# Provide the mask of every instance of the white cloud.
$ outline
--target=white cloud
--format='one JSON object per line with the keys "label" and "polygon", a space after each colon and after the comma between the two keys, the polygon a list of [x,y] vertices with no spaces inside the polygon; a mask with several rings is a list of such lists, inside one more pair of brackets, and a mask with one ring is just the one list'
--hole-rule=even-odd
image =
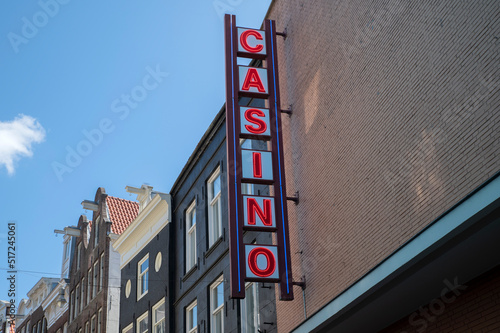
{"label": "white cloud", "polygon": [[21,114],[12,121],[2,122],[0,120],[0,165],[5,165],[6,168],[9,175],[13,175],[15,171],[14,163],[22,157],[31,157],[33,154],[31,147],[33,143],[39,143],[43,141],[45,137],[45,130],[35,118]]}

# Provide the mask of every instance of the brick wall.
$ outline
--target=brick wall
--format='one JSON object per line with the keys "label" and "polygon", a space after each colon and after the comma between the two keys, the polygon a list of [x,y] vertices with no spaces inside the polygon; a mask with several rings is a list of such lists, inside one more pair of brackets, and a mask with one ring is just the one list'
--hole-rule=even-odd
{"label": "brick wall", "polygon": [[[289,204],[292,257],[295,281],[305,274],[307,281],[306,298],[307,314],[311,315],[467,194],[500,170],[499,53],[500,21],[498,1],[389,1],[275,0],[267,17],[276,20],[278,32],[287,29],[287,39],[278,38],[282,108],[293,105],[293,116],[283,116],[288,195],[298,190],[300,194],[300,205]],[[279,332],[287,332],[304,320],[302,296],[297,286],[295,301],[277,303]]]}
{"label": "brick wall", "polygon": [[426,305],[421,307],[417,311],[402,319],[379,333],[442,333],[453,332],[453,333],[470,332],[479,333],[500,332],[500,267],[497,268],[480,277],[469,282],[454,294],[445,295],[446,300],[441,301],[438,299]]}

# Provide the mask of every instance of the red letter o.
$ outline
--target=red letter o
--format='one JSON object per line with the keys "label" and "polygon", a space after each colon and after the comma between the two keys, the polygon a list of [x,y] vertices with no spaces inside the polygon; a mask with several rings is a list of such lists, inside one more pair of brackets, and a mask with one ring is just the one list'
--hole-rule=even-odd
{"label": "red letter o", "polygon": [[[276,267],[276,259],[273,252],[267,248],[261,247],[256,247],[251,250],[248,255],[248,265],[252,273],[259,277],[268,277],[272,275],[275,271]],[[264,269],[260,269],[257,264],[257,259],[259,255],[265,255],[267,262],[267,267]]]}

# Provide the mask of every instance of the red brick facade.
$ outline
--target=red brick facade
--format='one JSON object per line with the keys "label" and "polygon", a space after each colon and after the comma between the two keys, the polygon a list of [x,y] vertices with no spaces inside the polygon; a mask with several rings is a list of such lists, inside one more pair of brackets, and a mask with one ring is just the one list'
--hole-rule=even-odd
{"label": "red brick facade", "polygon": [[[499,4],[495,1],[468,2],[464,1],[424,2],[389,1],[319,1],[275,0],[266,17],[277,21],[277,31],[287,31],[287,37],[278,39],[282,108],[292,105],[292,117],[283,116],[288,195],[300,192],[300,205],[289,204],[292,260],[295,281],[306,275],[306,309],[308,316],[317,311],[462,198],[500,170],[500,148],[499,40],[500,31]],[[297,288],[295,301],[277,303],[279,332],[288,332],[304,320],[302,296]]]}

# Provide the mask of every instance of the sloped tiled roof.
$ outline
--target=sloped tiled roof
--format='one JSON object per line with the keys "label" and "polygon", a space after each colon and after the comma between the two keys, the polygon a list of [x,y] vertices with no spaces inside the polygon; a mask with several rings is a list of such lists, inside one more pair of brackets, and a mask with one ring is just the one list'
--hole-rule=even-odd
{"label": "sloped tiled roof", "polygon": [[111,232],[120,235],[131,223],[138,215],[139,207],[138,203],[131,201],[115,197],[109,196],[106,199],[109,212],[109,217],[112,223],[111,228]]}

